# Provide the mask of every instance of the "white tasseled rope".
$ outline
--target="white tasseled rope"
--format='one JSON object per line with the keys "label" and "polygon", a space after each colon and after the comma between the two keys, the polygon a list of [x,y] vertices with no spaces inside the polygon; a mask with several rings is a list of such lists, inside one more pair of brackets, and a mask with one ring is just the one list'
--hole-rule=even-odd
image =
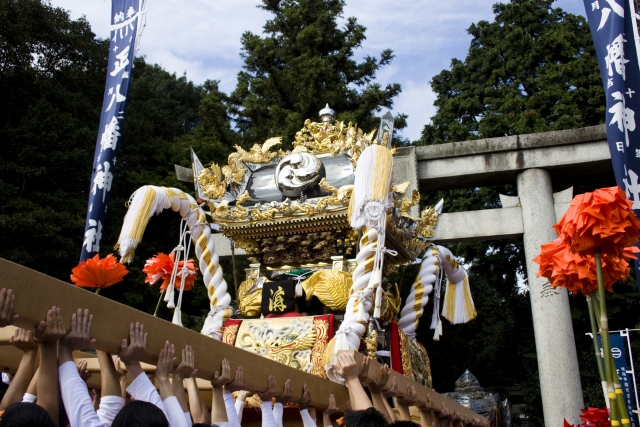
{"label": "white tasseled rope", "polygon": [[[423,315],[424,309],[429,300],[429,294],[433,291],[433,286],[436,281],[440,268],[439,269],[440,262],[437,255],[437,251],[433,246],[426,250],[422,260],[420,270],[412,287],[410,293],[400,314],[400,318],[398,324],[405,334],[413,338],[415,338],[420,317]],[[420,300],[420,305],[416,307],[416,300]]]}
{"label": "white tasseled rope", "polygon": [[[202,329],[202,333],[221,341],[223,322],[233,314],[230,306],[231,298],[227,291],[227,285],[223,277],[223,272],[219,265],[219,257],[215,249],[215,244],[211,236],[211,229],[202,210],[191,196],[178,189],[152,186],[144,186],[137,190],[133,196],[123,226],[118,243],[121,257],[133,251],[139,242],[131,235],[137,220],[143,222],[145,227],[151,216],[169,208],[179,213],[186,222],[191,232],[191,239],[195,244],[195,251],[199,261],[199,266],[209,295],[211,310]],[[145,198],[150,191],[153,198],[153,205],[147,218],[138,218],[139,212],[145,204]]]}
{"label": "white tasseled rope", "polygon": [[[352,275],[353,281],[342,324],[336,333],[336,341],[334,346],[332,363],[335,363],[335,358],[339,350],[358,350],[369,318],[369,311],[372,306],[371,296],[374,289],[368,287],[372,271],[366,268],[367,261],[373,258],[378,244],[378,232],[374,229],[366,230],[360,241],[360,249],[356,256],[356,267]],[[345,381],[328,365],[325,369],[330,380],[341,383]],[[363,245],[366,239],[367,244]]]}

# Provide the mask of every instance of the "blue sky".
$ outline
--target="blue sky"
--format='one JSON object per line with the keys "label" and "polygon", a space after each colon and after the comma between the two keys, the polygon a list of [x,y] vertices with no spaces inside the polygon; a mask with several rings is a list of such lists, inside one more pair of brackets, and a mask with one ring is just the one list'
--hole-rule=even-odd
{"label": "blue sky", "polygon": [[[367,39],[356,53],[355,58],[378,54],[386,48],[392,49],[396,56],[391,65],[385,67],[378,73],[377,82],[383,84],[401,82],[403,91],[396,101],[392,111],[408,114],[408,126],[403,135],[412,140],[419,138],[421,130],[435,112],[433,104],[435,97],[428,84],[433,76],[449,66],[452,58],[465,59],[471,37],[465,31],[474,22],[493,19],[492,6],[497,0],[346,0],[345,17],[354,16],[367,28]],[[148,62],[159,64],[168,71],[181,75],[186,72],[188,78],[196,83],[201,83],[208,79],[220,80],[220,88],[228,94],[235,88],[237,72],[243,67],[240,55],[240,35],[247,30],[260,34],[263,26],[270,14],[258,8],[259,0],[147,0],[147,25],[141,40],[138,54],[146,56]],[[98,37],[107,37],[111,13],[109,0],[52,0],[52,4],[70,11],[71,17],[75,19],[85,15]],[[584,15],[583,0],[557,0],[554,5],[573,13]]]}

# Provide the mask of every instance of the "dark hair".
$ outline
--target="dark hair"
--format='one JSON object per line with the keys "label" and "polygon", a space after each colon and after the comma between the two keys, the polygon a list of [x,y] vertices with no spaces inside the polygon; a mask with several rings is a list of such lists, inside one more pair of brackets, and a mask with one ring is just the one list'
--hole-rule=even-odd
{"label": "dark hair", "polygon": [[192,427],[210,427],[215,424],[198,423],[194,423],[193,422]]}
{"label": "dark hair", "polygon": [[124,406],[116,416],[112,424],[112,427],[169,427],[169,423],[164,413],[157,407],[149,402],[139,401],[134,401]]}
{"label": "dark hair", "polygon": [[400,420],[398,420],[390,424],[391,427],[420,427],[420,425],[412,421]]}
{"label": "dark hair", "polygon": [[19,402],[10,405],[4,412],[0,421],[0,427],[56,427],[56,423],[45,409],[33,403]]}
{"label": "dark hair", "polygon": [[346,427],[390,427],[385,417],[378,411],[375,408],[371,407],[365,410],[353,411],[347,411],[343,419]]}

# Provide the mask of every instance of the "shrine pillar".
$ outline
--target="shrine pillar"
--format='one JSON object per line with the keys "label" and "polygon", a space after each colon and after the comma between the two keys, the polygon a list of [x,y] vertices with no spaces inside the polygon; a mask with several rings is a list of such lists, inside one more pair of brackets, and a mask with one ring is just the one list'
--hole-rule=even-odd
{"label": "shrine pillar", "polygon": [[546,278],[536,277],[539,265],[532,260],[540,253],[541,245],[557,238],[555,230],[551,228],[557,221],[555,213],[551,179],[549,172],[543,169],[528,169],[517,175],[517,190],[522,211],[523,235],[529,291],[531,302],[541,393],[545,424],[550,427],[562,426],[565,417],[570,424],[580,423],[579,415],[584,404],[567,290],[563,288],[554,289]]}

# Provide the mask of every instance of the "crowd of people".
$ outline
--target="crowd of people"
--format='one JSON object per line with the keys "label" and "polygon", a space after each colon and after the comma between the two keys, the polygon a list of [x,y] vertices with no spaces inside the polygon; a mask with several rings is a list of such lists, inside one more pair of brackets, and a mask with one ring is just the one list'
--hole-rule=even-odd
{"label": "crowd of people", "polygon": [[[128,339],[123,339],[119,356],[96,350],[101,376],[101,390],[90,392],[85,381],[90,377],[86,360],[73,361],[73,352],[91,348],[96,340],[90,336],[93,317],[88,310],[78,309],[71,317],[71,329],[67,330],[60,308],[53,306],[33,332],[18,328],[11,339],[12,344],[24,353],[0,404],[0,427],[51,427],[55,426],[88,427],[174,427],[203,426],[240,427],[246,398],[259,398],[263,427],[283,427],[284,406],[293,400],[294,391],[290,379],[284,379],[284,392],[277,393],[277,379],[270,374],[267,391],[250,390],[244,379],[243,367],[239,367],[232,378],[229,362],[225,359],[211,381],[212,389],[211,411],[207,406],[196,381],[195,356],[193,348],[187,346],[179,352],[180,360],[178,366],[175,346],[167,340],[161,349],[154,373],[155,385],[143,369],[140,360],[146,348],[147,334],[142,323],[131,324]],[[400,393],[395,379],[390,380],[390,369],[384,364],[376,381],[368,381],[368,357],[359,369],[352,353],[340,353],[334,369],[347,383],[350,400],[338,405],[333,395],[329,396],[328,406],[322,411],[323,427],[332,427],[334,414],[345,414],[336,422],[346,427],[417,427],[412,421],[408,408],[416,403],[416,389],[410,386]],[[313,392],[305,383],[302,397],[297,403],[304,427],[317,426],[316,411],[311,405]],[[0,328],[13,324],[19,317],[13,313],[14,296],[11,290],[1,289],[0,294]],[[432,426],[429,411],[422,410],[421,425]],[[395,396],[398,414],[391,408],[388,399]]]}

